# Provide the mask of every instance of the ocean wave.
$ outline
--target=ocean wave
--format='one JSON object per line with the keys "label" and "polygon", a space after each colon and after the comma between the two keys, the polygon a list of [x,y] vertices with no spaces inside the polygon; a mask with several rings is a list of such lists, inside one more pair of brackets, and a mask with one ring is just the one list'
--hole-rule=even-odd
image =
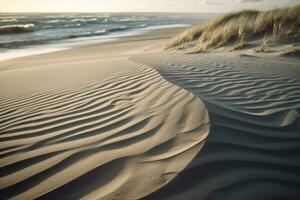
{"label": "ocean wave", "polygon": [[118,27],[109,29],[109,33],[110,32],[122,31],[128,29],[128,27],[126,26],[120,26],[122,27]]}
{"label": "ocean wave", "polygon": [[82,32],[71,35],[68,37],[71,38],[85,37],[94,36],[103,35],[109,33],[121,31],[126,30],[129,28],[126,26],[120,26],[122,27],[118,27],[109,29],[104,29],[93,31]]}
{"label": "ocean wave", "polygon": [[33,30],[35,26],[34,24],[12,24],[14,25],[10,25],[0,26],[0,34],[11,34],[22,33],[29,32],[33,31]]}
{"label": "ocean wave", "polygon": [[95,34],[100,34],[103,33],[101,34],[107,33],[107,30],[105,29],[101,30],[94,31]]}
{"label": "ocean wave", "polygon": [[101,35],[105,34],[109,32],[110,31],[106,29],[102,29],[102,30],[93,31],[83,32],[75,34],[69,36],[69,38],[74,38],[83,37],[94,36]]}
{"label": "ocean wave", "polygon": [[70,39],[71,38],[83,37],[92,35],[92,32],[81,32],[83,33],[79,33],[70,35]]}
{"label": "ocean wave", "polygon": [[80,27],[82,25],[79,23],[75,23],[77,24],[65,24],[64,27]]}
{"label": "ocean wave", "polygon": [[42,26],[42,28],[46,29],[50,29],[54,27],[51,25],[44,25],[46,26]]}
{"label": "ocean wave", "polygon": [[102,20],[103,23],[107,23],[112,22],[112,23],[127,22],[133,22],[144,21],[147,19],[139,18],[128,18],[130,17],[120,18],[107,17]]}
{"label": "ocean wave", "polygon": [[88,19],[81,18],[78,18],[70,20],[73,22],[86,22],[97,21],[97,18],[86,18]]}
{"label": "ocean wave", "polygon": [[5,19],[1,19],[0,22],[0,23],[3,22],[17,22],[19,21],[15,18],[9,18]]}
{"label": "ocean wave", "polygon": [[108,23],[109,22],[109,18],[107,17],[103,19],[102,22],[104,23]]}
{"label": "ocean wave", "polygon": [[116,21],[121,22],[129,22],[140,21],[144,21],[145,19],[134,18],[130,18],[126,17],[128,18],[117,19]]}
{"label": "ocean wave", "polygon": [[63,22],[67,21],[66,20],[62,20],[56,19],[54,20],[50,20],[45,23],[48,23],[53,24]]}

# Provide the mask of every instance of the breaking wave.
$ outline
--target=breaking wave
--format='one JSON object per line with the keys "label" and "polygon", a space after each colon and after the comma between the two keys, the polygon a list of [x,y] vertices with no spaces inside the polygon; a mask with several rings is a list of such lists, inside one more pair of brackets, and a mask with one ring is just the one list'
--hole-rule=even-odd
{"label": "breaking wave", "polygon": [[33,31],[33,30],[35,26],[34,24],[14,24],[12,25],[8,25],[0,26],[0,34],[11,34],[22,33],[29,32]]}

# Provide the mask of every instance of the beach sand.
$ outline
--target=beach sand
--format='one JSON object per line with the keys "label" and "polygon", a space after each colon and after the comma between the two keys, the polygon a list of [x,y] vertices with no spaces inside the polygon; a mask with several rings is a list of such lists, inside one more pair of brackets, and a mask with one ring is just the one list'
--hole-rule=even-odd
{"label": "beach sand", "polygon": [[300,145],[300,66],[298,58],[285,56],[244,56],[236,51],[230,54],[222,52],[198,54],[187,54],[180,51],[164,50],[165,45],[171,36],[179,32],[181,28],[153,30],[143,35],[127,37],[119,41],[78,47],[70,50],[8,60],[0,63],[0,193],[3,199],[80,199],[229,199],[297,199],[300,195],[299,151]]}

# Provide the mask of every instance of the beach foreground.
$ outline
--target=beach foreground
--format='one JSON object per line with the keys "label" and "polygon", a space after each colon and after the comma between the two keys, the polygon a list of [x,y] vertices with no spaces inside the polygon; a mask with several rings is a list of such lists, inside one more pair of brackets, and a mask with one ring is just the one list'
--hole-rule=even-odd
{"label": "beach foreground", "polygon": [[177,28],[156,30],[141,36],[128,37],[116,42],[83,46],[69,50],[47,54],[14,59],[0,63],[0,140],[1,194],[3,198],[24,199],[141,199],[296,199],[300,197],[299,187],[300,181],[299,167],[300,127],[299,123],[300,101],[300,66],[298,58],[258,55],[244,55],[236,51],[229,54],[222,52],[202,54],[188,54],[178,51],[164,49],[170,37],[181,30]]}

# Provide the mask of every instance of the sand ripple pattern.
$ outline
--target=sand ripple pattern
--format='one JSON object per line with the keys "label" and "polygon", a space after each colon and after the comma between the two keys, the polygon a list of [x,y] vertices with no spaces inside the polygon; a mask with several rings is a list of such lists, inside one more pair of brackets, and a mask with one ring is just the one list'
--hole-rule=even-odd
{"label": "sand ripple pattern", "polygon": [[235,200],[246,199],[253,200],[261,199],[265,200],[274,199],[300,199],[300,120],[299,116],[300,110],[300,65],[295,62],[254,58],[224,57],[197,54],[199,55],[168,55],[160,56],[156,55],[133,58],[133,60],[145,63],[159,71],[166,80],[191,92],[203,100],[209,112],[211,125],[211,130],[206,143],[201,152],[177,178],[165,187],[144,199],[181,199],[198,200],[205,199],[222,200],[226,199]]}
{"label": "sand ripple pattern", "polygon": [[13,96],[1,96],[0,103],[0,188],[1,199],[35,199],[135,199],[145,196],[161,187],[178,175],[200,150],[209,131],[208,113],[200,99],[191,93],[168,82],[158,73],[153,69],[144,65],[136,65],[128,68],[103,81],[96,82],[82,83],[71,89],[59,91],[55,90],[32,93],[28,92]]}

